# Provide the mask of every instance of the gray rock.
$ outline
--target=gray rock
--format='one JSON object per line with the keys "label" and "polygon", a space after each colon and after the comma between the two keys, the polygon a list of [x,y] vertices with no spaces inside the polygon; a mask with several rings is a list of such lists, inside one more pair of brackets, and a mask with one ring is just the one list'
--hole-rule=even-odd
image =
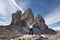
{"label": "gray rock", "polygon": [[17,10],[17,12],[12,14],[12,20],[11,25],[17,25],[17,26],[21,24],[21,16],[22,12]]}
{"label": "gray rock", "polygon": [[34,16],[32,11],[29,7],[29,10],[28,8],[22,16],[22,21],[23,23],[27,28],[28,24],[32,24],[34,21]]}

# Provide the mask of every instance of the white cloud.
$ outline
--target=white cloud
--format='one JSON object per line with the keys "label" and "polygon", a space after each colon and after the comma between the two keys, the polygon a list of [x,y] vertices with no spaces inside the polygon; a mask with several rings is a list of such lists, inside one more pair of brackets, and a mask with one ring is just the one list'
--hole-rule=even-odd
{"label": "white cloud", "polygon": [[[25,5],[27,2],[20,2],[20,5],[18,6],[17,3],[15,2],[15,0],[0,0],[0,14],[1,15],[0,18],[5,19],[3,22],[0,20],[1,21],[0,24],[3,24],[4,25],[5,23],[8,24],[11,22],[11,15],[12,15],[12,13],[16,12],[18,10],[18,7],[21,11],[24,12],[22,9],[23,7],[25,7]],[[21,5],[23,5],[22,7]],[[5,22],[8,22],[8,23]],[[24,3],[22,4],[22,3]],[[17,1],[17,0],[16,0]],[[20,6],[21,6],[21,7]],[[6,21],[7,20],[7,21]]]}
{"label": "white cloud", "polygon": [[53,24],[59,22],[60,22],[60,6],[57,7],[57,8],[45,17],[45,20],[47,25]]}
{"label": "white cloud", "polygon": [[[20,5],[16,5],[18,4],[14,1],[16,0],[11,0],[12,3],[22,11],[23,14],[25,12],[18,6]],[[21,5],[22,5],[22,4],[21,3]]]}
{"label": "white cloud", "polygon": [[3,19],[8,19],[5,17],[0,17]]}
{"label": "white cloud", "polygon": [[0,15],[3,16],[9,16],[14,10],[15,12],[17,8],[12,4],[11,3],[9,0],[0,0]]}
{"label": "white cloud", "polygon": [[3,0],[0,0],[0,15],[6,16],[5,15],[7,14],[5,8],[5,6]]}
{"label": "white cloud", "polygon": [[0,21],[0,25],[4,25],[3,26],[11,24],[8,22],[4,22]]}
{"label": "white cloud", "polygon": [[20,0],[19,5],[16,4],[18,3],[14,2],[18,0],[0,0],[0,15],[5,16],[11,16],[11,13],[17,12],[15,11],[19,9],[23,12],[25,12],[21,9],[26,8],[27,4],[29,4],[29,1],[28,0],[24,1],[22,1]]}
{"label": "white cloud", "polygon": [[55,30],[60,30],[60,26],[58,26],[56,27],[51,28]]}
{"label": "white cloud", "polygon": [[0,16],[1,14],[0,18],[2,18],[0,21],[0,25],[6,25],[10,24],[11,20],[11,13],[16,12],[17,8],[15,7],[13,3],[12,4],[10,0],[0,0]]}

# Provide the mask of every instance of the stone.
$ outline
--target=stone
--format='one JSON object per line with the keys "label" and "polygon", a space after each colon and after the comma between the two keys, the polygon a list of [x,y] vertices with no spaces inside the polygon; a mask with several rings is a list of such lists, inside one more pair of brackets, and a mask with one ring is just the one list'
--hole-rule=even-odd
{"label": "stone", "polygon": [[14,40],[20,40],[18,39],[23,40],[23,39],[26,40],[47,40],[47,38],[45,38],[39,35],[24,35],[21,37],[19,37]]}
{"label": "stone", "polygon": [[[56,32],[52,29],[48,28],[48,27],[45,23],[45,21],[43,17],[39,14],[38,14],[37,18],[36,16],[34,21],[35,23],[33,27],[33,30],[35,30],[34,33],[36,30],[37,33],[46,34],[56,34]],[[39,30],[39,31],[38,32],[38,30]]]}
{"label": "stone", "polygon": [[22,12],[17,10],[17,12],[12,14],[12,20],[11,25],[20,25],[21,23],[21,16]]}
{"label": "stone", "polygon": [[40,28],[40,30],[44,30],[46,27],[45,21],[41,15],[39,13],[38,15],[35,19],[35,25],[37,26],[34,26]]}
{"label": "stone", "polygon": [[26,10],[22,17],[23,25],[25,22],[26,27],[28,27],[28,24],[33,24],[34,20],[34,16],[32,10],[30,8]]}

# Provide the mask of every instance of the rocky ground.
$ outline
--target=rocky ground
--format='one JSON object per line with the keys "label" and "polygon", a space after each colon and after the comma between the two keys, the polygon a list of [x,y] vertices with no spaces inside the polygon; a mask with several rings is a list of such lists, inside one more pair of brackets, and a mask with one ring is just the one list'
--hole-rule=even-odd
{"label": "rocky ground", "polygon": [[60,40],[60,33],[59,33],[55,35],[44,34],[38,35],[39,34],[29,35],[28,34],[26,35],[21,36],[11,40]]}
{"label": "rocky ground", "polygon": [[21,37],[19,37],[13,40],[45,40],[48,39],[41,36],[36,34],[37,35],[30,35],[26,34],[28,35],[24,35]]}
{"label": "rocky ground", "polygon": [[28,34],[19,36],[12,38],[9,39],[8,37],[6,38],[0,38],[0,40],[60,40],[60,33],[56,35],[50,35],[44,34],[46,35],[37,35],[39,34],[30,35]]}

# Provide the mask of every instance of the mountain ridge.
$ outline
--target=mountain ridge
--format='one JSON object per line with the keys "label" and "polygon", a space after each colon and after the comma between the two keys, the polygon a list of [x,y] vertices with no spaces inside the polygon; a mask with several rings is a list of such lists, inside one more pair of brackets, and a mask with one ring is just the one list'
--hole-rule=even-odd
{"label": "mountain ridge", "polygon": [[[28,9],[24,12],[24,14],[22,15],[22,12],[18,10],[16,11],[17,12],[12,14],[12,20],[11,20],[11,24],[6,26],[0,26],[0,35],[2,31],[3,35],[5,35],[5,32],[8,37],[8,35],[11,35],[13,38],[14,36],[12,36],[12,35],[18,35],[19,34],[20,35],[20,34],[29,34],[29,29],[30,29],[30,26],[28,26],[33,24],[32,30],[33,29],[33,34],[57,34],[57,32],[52,29],[48,28],[48,26],[45,24],[45,21],[44,18],[39,14],[36,17],[34,17],[33,13],[31,8]],[[2,29],[4,29],[2,30]],[[9,34],[9,33],[11,33]],[[4,31],[5,30],[5,31]],[[5,37],[5,36],[4,36]]]}

